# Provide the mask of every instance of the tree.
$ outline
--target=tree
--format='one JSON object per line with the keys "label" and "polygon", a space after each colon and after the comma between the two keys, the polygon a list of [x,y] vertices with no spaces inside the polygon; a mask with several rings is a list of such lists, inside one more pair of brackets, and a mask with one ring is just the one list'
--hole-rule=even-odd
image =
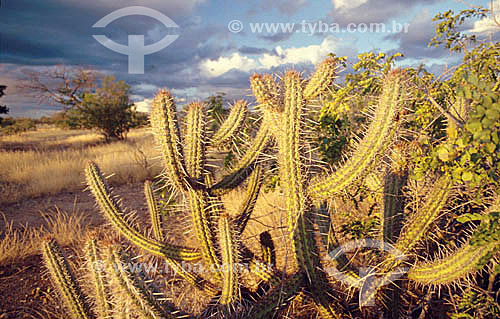
{"label": "tree", "polygon": [[96,89],[95,93],[88,93],[84,94],[83,98],[76,108],[73,108],[68,111],[68,117],[75,120],[84,127],[98,129],[103,135],[107,141],[114,139],[125,139],[128,131],[135,126],[137,114],[134,104],[129,100],[130,86],[122,80],[118,81],[112,76],[105,76],[100,87]]}
{"label": "tree", "polygon": [[64,105],[65,109],[80,107],[83,97],[86,93],[90,93],[95,89],[97,85],[96,81],[98,76],[97,72],[93,70],[85,68],[69,68],[65,66],[58,66],[49,70],[39,71],[23,70],[25,78],[20,81],[19,88],[24,90],[29,94],[38,99],[39,103],[43,102]]}
{"label": "tree", "polygon": [[[0,105],[0,114],[7,114],[9,111],[8,107],[4,105]],[[4,96],[5,95],[4,91],[6,90],[7,86],[4,85],[0,85],[0,97]],[[2,123],[2,119],[0,116],[0,124]]]}

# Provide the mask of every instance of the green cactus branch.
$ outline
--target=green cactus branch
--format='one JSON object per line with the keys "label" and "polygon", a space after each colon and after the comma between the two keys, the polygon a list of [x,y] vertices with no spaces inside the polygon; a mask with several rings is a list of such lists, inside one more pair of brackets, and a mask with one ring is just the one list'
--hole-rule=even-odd
{"label": "green cactus branch", "polygon": [[442,209],[446,203],[452,189],[452,182],[450,177],[446,175],[442,175],[432,188],[421,208],[409,219],[394,247],[403,253],[407,252],[417,245],[417,244],[422,238],[430,226],[436,219],[439,215]]}
{"label": "green cactus branch", "polygon": [[57,243],[53,240],[43,242],[42,247],[42,254],[44,262],[52,277],[55,285],[61,294],[71,316],[76,319],[85,319],[94,318],[89,306],[86,301],[79,285],[60,249]]}
{"label": "green cactus branch", "polygon": [[186,171],[183,154],[179,127],[176,110],[176,106],[173,98],[168,90],[161,90],[154,99],[152,105],[151,119],[150,119],[153,135],[156,143],[160,148],[164,160],[165,170],[169,180],[176,191],[187,191],[188,186]]}
{"label": "green cactus branch", "polygon": [[94,293],[96,304],[96,311],[101,318],[112,318],[113,308],[110,287],[109,287],[104,269],[104,263],[99,253],[95,239],[92,239],[87,242],[86,249],[86,263],[93,283]]}
{"label": "green cactus branch", "polygon": [[254,209],[258,198],[263,181],[262,167],[258,164],[250,176],[247,189],[247,193],[244,201],[238,211],[240,213],[235,220],[235,224],[237,225],[237,230],[240,235],[243,233]]}
{"label": "green cactus branch", "polygon": [[221,251],[223,286],[220,302],[221,304],[226,305],[234,303],[240,298],[239,281],[240,269],[237,268],[240,266],[240,249],[236,231],[232,222],[226,214],[220,216],[219,221],[219,240]]}
{"label": "green cactus branch", "polygon": [[215,147],[219,146],[230,139],[243,124],[245,119],[248,112],[248,105],[246,101],[242,100],[237,100],[234,104],[231,109],[229,116],[227,118],[212,137],[211,140],[211,146]]}
{"label": "green cactus branch", "polygon": [[258,159],[270,141],[271,133],[267,123],[264,121],[261,125],[255,137],[251,143],[250,146],[243,156],[229,173],[225,176],[211,188],[211,192],[218,194],[221,194],[233,189],[242,183],[250,175],[254,168]]}
{"label": "green cactus branch", "polygon": [[108,259],[110,271],[113,278],[118,284],[122,290],[132,302],[132,304],[138,314],[140,314],[142,318],[155,319],[164,318],[166,319],[171,318],[173,319],[178,317],[174,315],[178,311],[172,306],[160,301],[158,297],[153,294],[149,287],[145,286],[143,279],[139,278],[139,276],[127,267],[127,262],[124,258],[124,255],[114,250],[108,254]]}
{"label": "green cactus branch", "polygon": [[397,70],[386,76],[383,89],[371,123],[364,137],[359,143],[348,161],[330,176],[315,178],[311,183],[308,190],[311,197],[316,200],[324,200],[340,192],[345,189],[359,177],[368,172],[370,167],[378,155],[382,154],[389,146],[391,142],[390,138],[394,135],[397,128],[397,123],[396,118],[401,109],[404,95],[404,72]]}
{"label": "green cactus branch", "polygon": [[409,279],[421,284],[428,285],[438,285],[449,284],[464,278],[468,275],[481,270],[493,255],[498,252],[500,246],[498,242],[493,242],[482,245],[474,245],[467,243],[455,252],[443,258],[427,263],[421,263],[411,267],[407,274]]}
{"label": "green cactus branch", "polygon": [[105,216],[118,231],[126,238],[139,247],[155,255],[169,259],[189,261],[195,261],[200,259],[201,255],[196,249],[187,248],[175,245],[160,242],[151,238],[146,237],[126,221],[124,213],[120,209],[114,197],[106,184],[102,175],[99,169],[95,163],[90,162],[87,166],[85,172],[87,182],[91,191]]}
{"label": "green cactus branch", "polygon": [[151,181],[146,181],[144,184],[144,191],[149,212],[151,220],[152,228],[155,239],[161,242],[165,241],[164,240],[163,229],[163,218],[159,209],[157,201],[154,195],[154,191],[153,190]]}

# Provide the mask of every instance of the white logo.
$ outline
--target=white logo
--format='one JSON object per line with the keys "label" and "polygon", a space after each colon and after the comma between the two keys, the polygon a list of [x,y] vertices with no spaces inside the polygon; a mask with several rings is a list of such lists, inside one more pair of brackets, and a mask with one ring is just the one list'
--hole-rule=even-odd
{"label": "white logo", "polygon": [[[404,275],[409,269],[408,267],[399,267],[388,273],[378,276],[377,275],[375,267],[359,267],[359,279],[355,280],[351,277],[341,272],[334,267],[325,268],[329,275],[351,287],[355,287],[359,289],[359,303],[360,307],[365,306],[370,306],[374,305],[374,294],[378,288],[390,283]],[[335,260],[344,253],[354,251],[361,248],[373,248],[383,250],[394,256],[395,260],[401,262],[405,261],[407,257],[400,251],[388,243],[382,241],[370,239],[363,239],[361,240],[351,241],[329,252],[328,256]]]}
{"label": "white logo", "polygon": [[[128,35],[128,46],[117,43],[113,41],[104,35],[93,35],[94,38],[105,47],[113,51],[123,54],[128,55],[128,73],[133,74],[144,74],[144,56],[150,54],[160,51],[169,45],[177,39],[180,35],[166,35],[164,38],[157,42],[146,46],[144,42],[144,35]],[[92,27],[105,27],[110,23],[119,18],[131,15],[142,15],[154,18],[161,22],[167,27],[179,27],[175,22],[161,12],[150,8],[138,6],[132,6],[116,10],[110,13],[95,23]]]}

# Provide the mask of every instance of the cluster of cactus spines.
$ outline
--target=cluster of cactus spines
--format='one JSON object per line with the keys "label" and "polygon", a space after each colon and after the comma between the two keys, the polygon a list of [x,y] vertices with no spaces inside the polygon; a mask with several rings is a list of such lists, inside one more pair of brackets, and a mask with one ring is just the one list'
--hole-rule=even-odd
{"label": "cluster of cactus spines", "polygon": [[[367,175],[374,174],[374,164],[389,148],[400,123],[399,116],[405,97],[404,72],[397,70],[387,73],[370,126],[352,153],[352,157],[329,176],[313,176],[313,157],[308,136],[312,115],[311,108],[319,97],[329,92],[335,78],[336,67],[335,59],[329,58],[320,65],[309,80],[304,80],[298,72],[288,71],[279,83],[270,75],[253,75],[250,81],[262,118],[258,131],[244,154],[227,175],[220,177],[213,173],[206,162],[207,151],[230,139],[241,125],[248,106],[244,101],[236,102],[229,116],[216,133],[209,134],[205,121],[205,107],[201,102],[188,105],[182,137],[174,100],[169,91],[161,90],[154,100],[151,121],[154,136],[164,159],[166,179],[170,186],[189,203],[193,227],[198,243],[198,249],[169,244],[163,240],[161,220],[153,216],[156,212],[151,184],[144,187],[152,218],[154,238],[143,235],[120,208],[95,164],[90,163],[85,171],[89,186],[105,216],[124,237],[136,246],[164,259],[186,281],[218,300],[223,306],[220,315],[254,318],[272,317],[296,296],[312,301],[323,318],[341,318],[340,314],[349,312],[330,282],[336,280],[326,274],[321,256],[339,246],[329,211],[322,205],[327,224],[318,223],[316,206],[346,189]],[[413,252],[439,217],[452,193],[453,181],[446,174],[438,178],[419,207],[405,219],[401,228],[399,217],[403,216],[405,195],[403,191],[409,171],[407,166],[387,170],[388,174],[374,189],[385,195],[377,197],[381,203],[381,237],[407,256]],[[287,215],[287,227],[294,257],[294,269],[292,273],[280,272],[276,266],[262,267],[264,263],[275,264],[274,242],[267,231],[260,234],[261,258],[255,256],[241,239],[258,197],[262,181],[260,158],[272,138],[277,141],[279,170]],[[477,247],[468,242],[454,253],[430,262],[411,265],[407,278],[422,285],[444,284],[461,279],[481,268],[498,249],[498,241]],[[404,261],[389,255],[379,265],[384,275],[373,280],[363,279],[347,257],[341,253],[334,261],[338,273],[342,273],[351,287],[360,287],[360,306],[364,306],[379,294],[380,286],[392,284],[395,269]],[[131,273],[114,269],[116,283],[135,303],[137,312],[154,319],[157,314],[164,313],[167,318],[177,311],[160,301]],[[66,278],[70,268],[64,268],[62,255],[56,258],[50,255],[52,244],[44,244],[44,255],[51,273],[63,279],[56,282],[67,295],[72,312],[84,313],[83,298],[73,277]],[[248,179],[247,195],[236,216],[228,215],[219,196],[239,186]],[[244,278],[239,272],[238,263],[248,264],[248,271],[267,283],[259,289],[267,289],[260,298],[243,292]],[[180,263],[201,260],[209,267],[216,269],[209,279],[185,271]],[[111,262],[118,262],[123,256],[116,251],[108,253]],[[98,295],[103,295],[102,284],[96,284]],[[320,231],[329,235],[320,237]],[[204,313],[210,313],[210,304]]]}

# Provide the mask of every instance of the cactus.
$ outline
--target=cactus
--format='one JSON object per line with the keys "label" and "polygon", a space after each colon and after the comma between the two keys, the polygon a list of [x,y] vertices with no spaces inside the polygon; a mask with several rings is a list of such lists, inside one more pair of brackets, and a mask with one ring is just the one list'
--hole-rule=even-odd
{"label": "cactus", "polygon": [[[241,126],[248,111],[248,104],[243,101],[235,102],[228,117],[216,132],[208,132],[205,105],[199,102],[189,104],[183,124],[179,123],[173,96],[165,89],[154,98],[151,122],[154,138],[161,152],[165,168],[164,179],[178,197],[187,204],[197,242],[196,248],[167,242],[163,234],[163,222],[149,182],[144,185],[153,228],[153,237],[144,234],[131,219],[132,215],[122,210],[96,164],[90,162],[85,171],[88,185],[104,215],[114,228],[133,245],[166,261],[177,274],[221,305],[209,304],[202,314],[217,313],[224,317],[268,318],[277,315],[296,296],[313,302],[318,313],[322,318],[341,318],[350,316],[350,309],[331,272],[324,268],[326,252],[339,246],[325,201],[343,192],[367,176],[374,176],[374,168],[391,147],[401,123],[400,114],[406,101],[405,73],[398,69],[385,74],[383,87],[374,110],[372,121],[360,142],[351,151],[352,156],[336,170],[328,174],[316,175],[315,158],[309,137],[314,117],[314,104],[331,89],[337,67],[332,57],[320,64],[309,80],[304,80],[297,71],[287,71],[280,83],[271,75],[253,75],[250,79],[251,88],[259,105],[255,108],[261,115],[260,125],[241,158],[225,175],[216,174],[206,162],[210,152],[232,138]],[[409,169],[407,165],[386,170],[384,194],[379,196],[381,223],[379,234],[388,245],[393,243],[396,249],[409,256],[426,237],[432,225],[440,216],[453,192],[454,180],[446,174],[439,176],[423,201],[411,214],[403,218],[406,197],[404,189]],[[255,208],[262,183],[264,153],[275,143],[277,150],[279,174],[282,182],[289,240],[293,254],[293,270],[280,271],[276,262],[274,242],[267,230],[260,232],[258,245],[261,249],[261,256],[255,256],[242,236]],[[98,313],[102,318],[111,312],[120,312],[120,302],[109,303],[105,288],[110,285],[122,292],[138,316],[149,318],[175,317],[179,310],[155,297],[153,288],[144,284],[144,279],[124,268],[108,267],[105,272],[94,272]],[[443,258],[424,263],[411,263],[407,279],[423,285],[441,285],[461,279],[482,268],[498,250],[498,242],[492,241],[478,248],[469,243]],[[393,256],[383,257],[379,265],[382,276],[373,280],[364,279],[346,255],[341,252],[335,260],[335,273],[343,275],[350,289],[359,288],[361,307],[381,295],[382,286],[393,281],[391,274],[403,261]],[[68,277],[69,270],[60,253],[57,258],[45,251],[55,244],[44,244],[44,254],[50,273],[62,279],[56,282],[72,312],[83,317],[87,312],[83,296],[73,277]],[[229,216],[219,196],[243,185],[248,179],[246,195],[236,216]],[[212,271],[206,276],[185,271],[180,263],[199,261]],[[118,250],[108,251],[108,264],[123,264],[125,256]],[[245,283],[248,277],[262,281],[258,288],[260,296]],[[98,257],[94,242],[88,259],[93,263]],[[248,265],[248,274],[241,274],[240,264]],[[401,305],[394,299],[390,303],[395,309]],[[382,190],[380,184],[373,189]]]}

